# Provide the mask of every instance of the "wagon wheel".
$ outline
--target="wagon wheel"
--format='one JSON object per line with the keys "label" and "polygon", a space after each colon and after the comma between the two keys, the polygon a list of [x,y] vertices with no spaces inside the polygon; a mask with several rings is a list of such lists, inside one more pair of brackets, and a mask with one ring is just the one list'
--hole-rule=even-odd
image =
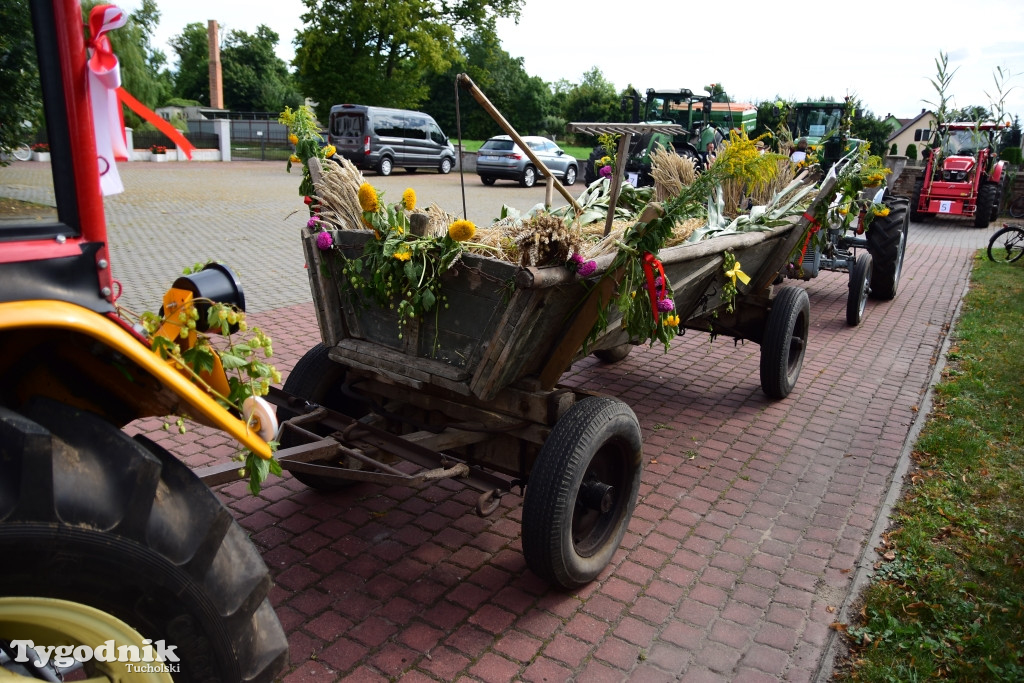
{"label": "wagon wheel", "polygon": [[[180,671],[173,674],[174,681],[272,681],[287,663],[287,641],[267,596],[271,586],[267,568],[246,535],[215,495],[183,463],[146,438],[131,438],[97,416],[51,400],[34,399],[21,414],[0,407],[0,556],[11,559],[0,564],[0,640],[40,637],[35,643],[50,645],[72,643],[96,648],[108,639],[143,637],[173,647]],[[139,680],[126,675],[125,664],[94,662],[85,665],[91,680]]]}
{"label": "wagon wheel", "polygon": [[[341,390],[347,370],[346,366],[329,359],[329,347],[321,343],[309,350],[294,366],[283,386],[286,393],[347,415],[351,417],[359,417],[367,412],[363,405],[347,396]],[[291,470],[291,475],[308,487],[324,491],[340,490],[354,484],[352,480],[322,476]],[[299,444],[285,428],[281,437],[281,448],[287,448]],[[329,465],[333,462],[325,460],[313,460],[313,464]]]}
{"label": "wagon wheel", "polygon": [[633,347],[632,343],[625,343],[610,348],[597,350],[593,351],[593,355],[604,363],[616,363],[626,358],[630,353]]}
{"label": "wagon wheel", "polygon": [[762,389],[770,399],[784,399],[793,389],[800,373],[808,339],[810,306],[806,291],[798,287],[782,287],[773,301],[762,341],[760,361],[760,374]]}
{"label": "wagon wheel", "polygon": [[861,254],[857,259],[853,268],[850,273],[849,291],[846,312],[847,323],[851,326],[857,326],[862,322],[867,300],[870,292],[870,283],[872,279],[873,267],[873,257],[869,254]]}
{"label": "wagon wheel", "polygon": [[578,588],[593,580],[608,564],[621,542],[636,503],[642,470],[642,438],[637,418],[626,403],[607,397],[591,397],[575,403],[555,425],[540,452],[530,474],[523,505],[522,537],[523,551],[528,566],[535,574],[565,589]]}

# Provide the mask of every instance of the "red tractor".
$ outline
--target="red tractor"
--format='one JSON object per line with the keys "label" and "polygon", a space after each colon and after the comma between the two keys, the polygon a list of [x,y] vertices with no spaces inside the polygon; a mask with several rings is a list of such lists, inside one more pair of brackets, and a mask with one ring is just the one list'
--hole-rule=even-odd
{"label": "red tractor", "polygon": [[927,161],[923,175],[916,185],[911,204],[911,219],[917,221],[936,215],[973,217],[975,227],[986,228],[998,215],[1002,185],[1006,176],[1006,161],[997,161],[993,145],[995,136],[1004,126],[994,123],[959,122],[939,125],[940,145],[927,151]]}

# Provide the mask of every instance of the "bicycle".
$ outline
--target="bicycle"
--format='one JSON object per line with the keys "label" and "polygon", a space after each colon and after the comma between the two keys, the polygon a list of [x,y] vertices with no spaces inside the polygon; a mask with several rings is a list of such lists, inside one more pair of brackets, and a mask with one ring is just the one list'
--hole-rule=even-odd
{"label": "bicycle", "polygon": [[27,143],[19,143],[14,145],[11,150],[3,152],[2,155],[4,161],[8,161],[12,157],[20,161],[29,161],[32,157],[32,151],[30,147]]}
{"label": "bicycle", "polygon": [[1008,207],[1008,211],[1011,217],[1016,218],[1024,218],[1024,193],[1013,200]]}
{"label": "bicycle", "polygon": [[1004,224],[1003,228],[992,235],[987,248],[987,255],[990,261],[1011,263],[1017,261],[1024,253],[1024,226]]}

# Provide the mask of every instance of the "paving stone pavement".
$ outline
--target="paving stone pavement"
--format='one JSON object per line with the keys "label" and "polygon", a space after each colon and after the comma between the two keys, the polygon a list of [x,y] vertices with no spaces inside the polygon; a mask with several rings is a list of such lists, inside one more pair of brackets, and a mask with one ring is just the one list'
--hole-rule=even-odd
{"label": "paving stone pavement", "polygon": [[[563,681],[807,681],[827,679],[831,666],[832,624],[854,589],[854,577],[875,558],[869,541],[893,488],[965,288],[974,254],[995,230],[974,230],[967,223],[913,224],[900,292],[892,302],[869,302],[863,325],[852,329],[844,323],[848,276],[829,272],[805,284],[811,299],[811,334],[802,372],[795,391],[784,401],[770,402],[759,389],[759,346],[688,332],[666,354],[659,348],[639,348],[617,365],[586,359],[567,372],[562,383],[616,396],[634,408],[643,429],[645,466],[638,505],[621,548],[599,579],[574,594],[553,590],[526,570],[520,547],[521,498],[506,495],[494,516],[475,516],[476,494],[449,480],[418,489],[362,484],[332,495],[310,491],[286,474],[252,498],[240,482],[216,490],[258,546],[277,583],[271,595],[292,647],[285,682],[354,680]],[[293,213],[296,177],[281,185],[278,164],[195,164],[158,175],[143,167],[125,177],[130,192],[107,202],[115,273],[127,284],[165,287],[183,264],[204,258],[224,241],[249,259],[239,266],[254,321],[274,338],[275,361],[284,374],[319,338],[294,229],[303,221]],[[218,431],[194,425],[185,436],[163,432],[160,420],[145,420],[127,429],[152,435],[193,467],[222,462],[236,451],[233,443]],[[32,185],[0,169],[0,195]],[[168,184],[177,174],[189,174],[184,186]]]}

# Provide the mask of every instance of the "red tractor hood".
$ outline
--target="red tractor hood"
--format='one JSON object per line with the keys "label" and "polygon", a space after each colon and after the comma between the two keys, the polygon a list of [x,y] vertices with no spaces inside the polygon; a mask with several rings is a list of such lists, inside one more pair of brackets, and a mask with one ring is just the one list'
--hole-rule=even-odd
{"label": "red tractor hood", "polygon": [[952,171],[961,171],[968,173],[975,167],[976,161],[974,157],[968,156],[950,156],[943,160],[943,170]]}

